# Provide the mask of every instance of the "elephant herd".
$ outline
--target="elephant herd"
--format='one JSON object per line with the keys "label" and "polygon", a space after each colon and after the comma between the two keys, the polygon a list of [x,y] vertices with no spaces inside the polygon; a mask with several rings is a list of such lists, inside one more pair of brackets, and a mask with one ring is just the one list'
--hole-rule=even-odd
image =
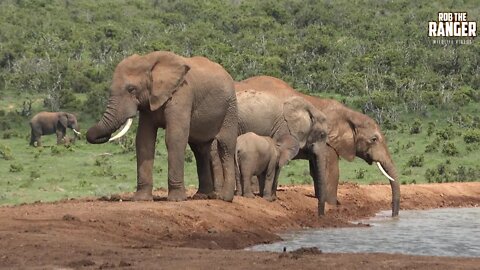
{"label": "elephant herd", "polygon": [[[356,155],[370,164],[375,162],[381,171],[390,181],[392,192],[392,215],[397,216],[399,211],[400,191],[396,170],[388,150],[384,136],[374,120],[363,114],[350,109],[337,101],[310,96],[298,92],[280,79],[267,76],[257,76],[236,83],[222,66],[203,57],[186,58],[170,52],[158,51],[143,56],[137,55],[128,56],[118,64],[114,72],[106,109],[101,119],[86,132],[87,142],[97,144],[104,143],[120,137],[127,131],[139,111],[139,122],[136,137],[137,179],[137,190],[134,195],[133,200],[152,200],[154,155],[158,127],[165,129],[165,139],[168,155],[168,201],[181,201],[187,199],[184,183],[184,164],[185,150],[188,143],[195,157],[200,187],[193,198],[217,198],[231,202],[236,194],[253,198],[252,177],[257,176],[260,187],[260,195],[270,201],[275,200],[280,168],[292,159],[308,159],[320,216],[325,214],[325,203],[336,205],[339,176],[339,159],[353,160]],[[57,132],[57,138],[61,138],[66,127],[75,128],[74,124],[62,124]],[[112,138],[112,134],[123,126],[122,130]],[[34,140],[34,123],[32,127],[32,145]]]}

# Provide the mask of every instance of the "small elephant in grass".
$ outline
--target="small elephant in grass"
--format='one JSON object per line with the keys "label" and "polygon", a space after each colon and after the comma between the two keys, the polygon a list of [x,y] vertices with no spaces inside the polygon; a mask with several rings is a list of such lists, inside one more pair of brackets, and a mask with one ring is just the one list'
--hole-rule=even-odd
{"label": "small elephant in grass", "polygon": [[241,135],[237,139],[236,151],[235,158],[236,156],[237,173],[236,177],[237,183],[237,193],[242,194],[246,197],[253,198],[253,194],[251,184],[252,177],[257,175],[260,188],[260,195],[270,202],[276,200],[276,191],[280,169],[284,165],[298,154],[300,147],[299,142],[289,135],[282,136],[276,140],[267,136],[260,136],[252,132]]}
{"label": "small elephant in grass", "polygon": [[41,142],[40,140],[42,135],[47,135],[56,133],[57,137],[57,144],[61,144],[65,143],[66,129],[71,128],[75,134],[75,138],[77,138],[82,134],[77,130],[79,130],[78,123],[76,118],[73,114],[64,112],[40,112],[33,117],[30,121],[31,133],[30,145],[35,146],[41,146]]}

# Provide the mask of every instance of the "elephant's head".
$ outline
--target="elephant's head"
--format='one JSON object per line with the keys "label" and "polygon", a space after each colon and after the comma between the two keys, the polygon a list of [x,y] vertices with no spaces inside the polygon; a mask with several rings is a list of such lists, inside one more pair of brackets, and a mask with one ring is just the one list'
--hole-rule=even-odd
{"label": "elephant's head", "polygon": [[294,137],[289,134],[285,134],[275,141],[276,147],[278,150],[278,167],[282,167],[295,157],[298,153],[300,148],[300,146],[298,142]]}
{"label": "elephant's head", "polygon": [[[173,94],[185,81],[185,75],[190,69],[182,57],[176,55],[170,52],[154,52],[143,56],[135,55],[126,58],[118,64],[114,72],[110,91],[110,95],[105,112],[101,120],[94,126],[89,129],[87,133],[87,140],[91,143],[104,143],[110,140],[118,138],[127,132],[132,120],[138,110],[154,111],[159,109],[171,98]],[[112,133],[119,129],[125,123],[127,123],[121,132],[115,138],[110,139]]]}
{"label": "elephant's head", "polygon": [[369,164],[376,163],[380,170],[390,181],[392,189],[392,215],[397,216],[399,211],[400,195],[400,189],[397,176],[396,168],[388,150],[385,137],[382,133],[379,126],[374,120],[367,116],[349,109],[345,109],[341,114],[342,119],[330,119],[329,145],[334,148],[338,155],[350,161],[357,156],[363,159]]}
{"label": "elephant's head", "polygon": [[327,148],[326,148],[328,129],[326,116],[309,102],[302,97],[294,96],[287,99],[284,104],[284,116],[291,134],[297,139],[301,148],[310,155],[311,163],[314,167],[313,174],[315,189],[315,193],[319,200],[318,211],[320,215],[324,215],[325,202],[327,194],[326,181],[326,162]]}
{"label": "elephant's head", "polygon": [[60,114],[59,112],[59,118],[58,123],[66,129],[67,128],[69,128],[73,130],[76,136],[77,136],[81,135],[77,120],[75,116],[73,115],[74,114],[61,112]]}

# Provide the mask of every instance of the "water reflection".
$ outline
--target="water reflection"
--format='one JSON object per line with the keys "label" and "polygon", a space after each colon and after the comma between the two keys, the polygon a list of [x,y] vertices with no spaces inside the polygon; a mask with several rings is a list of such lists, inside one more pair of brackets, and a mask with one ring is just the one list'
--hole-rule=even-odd
{"label": "water reflection", "polygon": [[304,247],[316,247],[325,252],[372,252],[399,253],[417,255],[452,256],[480,257],[480,208],[446,208],[422,211],[402,211],[399,218],[390,218],[391,211],[380,212],[375,218],[361,222],[371,224],[371,227],[351,228],[338,228],[314,230],[305,230],[280,235],[285,241],[265,245],[260,245],[249,248],[248,250],[281,252],[285,246],[288,251]]}

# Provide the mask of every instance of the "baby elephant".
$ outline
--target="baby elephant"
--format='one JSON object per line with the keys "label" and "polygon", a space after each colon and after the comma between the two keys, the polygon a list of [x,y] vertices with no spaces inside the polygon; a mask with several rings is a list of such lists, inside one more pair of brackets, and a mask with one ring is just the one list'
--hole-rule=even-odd
{"label": "baby elephant", "polygon": [[260,193],[267,201],[274,201],[276,198],[276,190],[278,182],[278,177],[281,167],[296,156],[299,150],[299,143],[292,135],[284,135],[277,139],[264,136],[260,136],[254,133],[250,132],[238,137],[235,157],[237,168],[237,191],[239,194],[250,198],[254,198],[251,185],[251,180],[253,176],[257,176],[260,187]]}
{"label": "baby elephant", "polygon": [[65,137],[67,128],[71,128],[75,134],[76,139],[80,134],[78,130],[78,125],[76,117],[72,114],[64,112],[40,112],[33,117],[30,122],[31,130],[31,136],[30,145],[35,146],[41,146],[41,143],[40,139],[42,135],[57,134],[57,144],[61,144],[66,143]]}

